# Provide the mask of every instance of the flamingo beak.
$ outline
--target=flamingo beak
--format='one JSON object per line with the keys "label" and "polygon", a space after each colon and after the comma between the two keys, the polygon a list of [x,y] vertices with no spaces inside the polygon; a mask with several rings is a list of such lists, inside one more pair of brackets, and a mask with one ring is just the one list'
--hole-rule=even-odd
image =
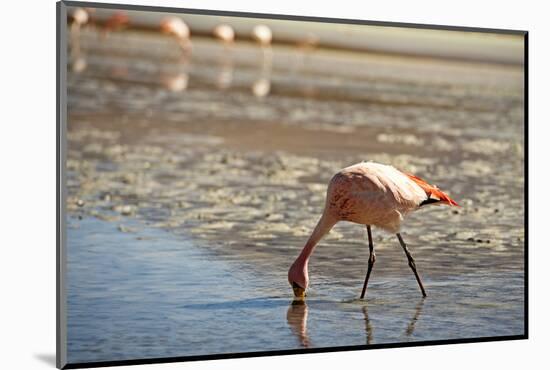
{"label": "flamingo beak", "polygon": [[296,283],[294,281],[292,284],[292,288],[294,293],[295,299],[299,299],[303,300],[307,296],[306,292],[307,291]]}

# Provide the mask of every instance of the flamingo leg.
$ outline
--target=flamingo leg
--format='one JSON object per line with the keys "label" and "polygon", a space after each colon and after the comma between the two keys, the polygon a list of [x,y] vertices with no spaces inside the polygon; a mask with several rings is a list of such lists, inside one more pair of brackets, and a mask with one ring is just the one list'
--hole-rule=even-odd
{"label": "flamingo leg", "polygon": [[372,238],[371,229],[370,225],[366,225],[369,243],[369,255],[368,268],[361,295],[360,298],[363,299],[365,295],[368,282],[372,269],[376,259]]}
{"label": "flamingo leg", "polygon": [[427,295],[426,293],[420,277],[416,269],[415,261],[414,260],[403,239],[400,234],[401,233],[396,233],[397,237],[407,257],[409,265],[411,268],[415,276],[422,293],[422,294],[425,298]]}

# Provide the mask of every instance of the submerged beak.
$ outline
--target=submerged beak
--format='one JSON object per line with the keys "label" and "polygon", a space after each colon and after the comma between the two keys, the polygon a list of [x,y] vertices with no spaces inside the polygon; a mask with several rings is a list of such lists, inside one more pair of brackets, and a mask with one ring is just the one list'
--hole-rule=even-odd
{"label": "submerged beak", "polygon": [[298,285],[298,284],[294,282],[292,283],[292,287],[294,294],[295,298],[300,299],[304,299],[307,295],[305,289]]}

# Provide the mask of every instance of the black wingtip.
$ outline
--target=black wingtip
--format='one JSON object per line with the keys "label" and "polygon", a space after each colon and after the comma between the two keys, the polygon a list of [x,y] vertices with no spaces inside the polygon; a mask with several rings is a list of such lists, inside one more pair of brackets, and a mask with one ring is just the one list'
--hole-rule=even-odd
{"label": "black wingtip", "polygon": [[421,207],[425,205],[436,203],[440,202],[442,200],[431,198],[429,198],[423,201],[419,204],[419,207]]}

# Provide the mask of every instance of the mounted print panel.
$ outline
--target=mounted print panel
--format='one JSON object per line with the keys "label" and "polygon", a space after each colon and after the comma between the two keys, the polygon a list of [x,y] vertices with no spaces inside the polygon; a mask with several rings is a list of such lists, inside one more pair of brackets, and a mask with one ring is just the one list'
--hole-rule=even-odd
{"label": "mounted print panel", "polygon": [[59,157],[58,288],[58,366],[66,368],[316,352],[527,338],[526,153],[526,78],[527,32],[178,9],[68,2],[58,3],[58,152]]}

